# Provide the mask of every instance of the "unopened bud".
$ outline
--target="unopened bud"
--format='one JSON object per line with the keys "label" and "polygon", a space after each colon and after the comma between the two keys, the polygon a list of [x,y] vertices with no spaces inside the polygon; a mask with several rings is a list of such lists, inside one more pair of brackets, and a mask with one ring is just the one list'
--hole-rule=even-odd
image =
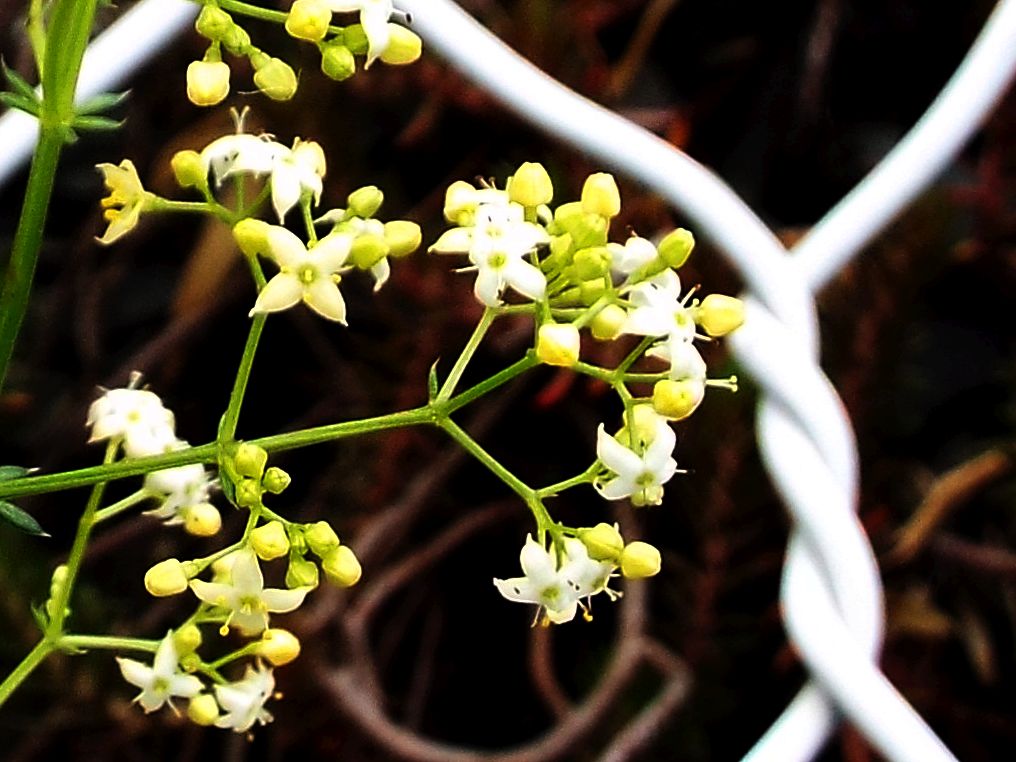
{"label": "unopened bud", "polygon": [[697,408],[703,400],[705,391],[705,383],[699,378],[688,378],[680,380],[665,379],[657,382],[654,387],[652,398],[652,407],[659,414],[671,420],[681,420],[691,415]]}
{"label": "unopened bud", "polygon": [[322,558],[336,548],[340,547],[340,540],[333,529],[327,521],[319,521],[308,527],[304,532],[304,538],[308,546],[313,553]]}
{"label": "unopened bud", "polygon": [[332,13],[327,3],[322,0],[294,0],[285,22],[285,28],[288,33],[295,38],[315,42],[322,40],[326,35],[332,17]]}
{"label": "unopened bud", "polygon": [[280,59],[273,57],[258,67],[253,78],[255,86],[264,94],[273,100],[282,101],[290,100],[296,92],[297,82],[295,71],[288,64]]}
{"label": "unopened bud", "polygon": [[342,545],[329,552],[322,560],[322,568],[330,581],[341,587],[349,587],[355,584],[360,579],[362,572],[361,565],[352,550],[348,546]]}
{"label": "unopened bud", "polygon": [[603,341],[610,341],[620,336],[627,319],[627,313],[621,306],[612,304],[606,306],[597,313],[590,323],[590,330],[594,338]]}
{"label": "unopened bud", "polygon": [[220,513],[215,506],[206,502],[190,505],[181,512],[184,522],[184,529],[190,534],[202,537],[209,537],[215,535],[220,530],[222,522]]}
{"label": "unopened bud", "polygon": [[608,218],[612,218],[620,212],[621,204],[619,192],[616,182],[613,176],[607,173],[596,173],[589,176],[584,183],[581,195],[581,204],[584,212],[598,215]]}
{"label": "unopened bud", "polygon": [[280,468],[272,466],[268,468],[265,473],[262,484],[267,491],[273,494],[279,494],[285,490],[291,483],[291,478],[287,472]]}
{"label": "unopened bud", "polygon": [[233,22],[228,29],[222,34],[221,41],[228,51],[236,55],[247,55],[251,48],[251,42],[249,34],[243,28]]}
{"label": "unopened bud", "polygon": [[271,628],[264,631],[262,638],[256,648],[256,653],[266,659],[274,666],[282,666],[291,662],[297,658],[301,649],[300,640],[287,630],[276,628]]}
{"label": "unopened bud", "polygon": [[237,504],[242,507],[249,507],[257,505],[260,503],[263,490],[258,480],[253,478],[243,477],[235,484],[235,499]]}
{"label": "unopened bud", "polygon": [[191,699],[188,705],[187,714],[188,719],[200,726],[210,726],[214,724],[219,717],[219,708],[216,700],[211,694],[200,694]]}
{"label": "unopened bud", "polygon": [[171,159],[171,166],[176,180],[181,188],[202,188],[207,187],[207,172],[198,152],[189,149],[177,152]]}
{"label": "unopened bud", "polygon": [[599,246],[583,249],[575,253],[573,260],[573,265],[575,269],[575,274],[579,279],[584,281],[601,278],[609,272],[611,264],[611,252],[605,247]]}
{"label": "unopened bud", "polygon": [[528,207],[533,207],[550,203],[553,197],[553,187],[551,179],[547,171],[542,164],[534,162],[525,162],[518,169],[513,176],[509,179],[507,188],[510,200]]}
{"label": "unopened bud", "polygon": [[671,268],[678,269],[686,262],[694,247],[695,241],[693,234],[685,229],[679,227],[664,237],[657,248],[661,259]]}
{"label": "unopened bud", "polygon": [[352,52],[345,44],[330,44],[321,47],[321,68],[323,73],[330,78],[337,81],[346,80],[356,72],[356,61]]}
{"label": "unopened bud", "polygon": [[709,335],[715,337],[723,336],[740,327],[744,321],[744,304],[740,299],[722,294],[711,294],[706,296],[696,310],[696,320]]}
{"label": "unopened bud", "polygon": [[290,548],[290,544],[284,525],[279,521],[273,520],[253,530],[250,535],[251,545],[258,557],[265,561],[269,561],[287,554]]}
{"label": "unopened bud", "polygon": [[388,26],[389,36],[389,43],[379,56],[380,60],[389,65],[404,65],[412,63],[420,58],[422,51],[422,40],[416,33],[405,27],[390,22]]}
{"label": "unopened bud", "polygon": [[620,564],[622,575],[629,579],[641,579],[654,576],[661,570],[661,556],[659,550],[650,544],[639,541],[635,541],[625,546],[620,556]]}
{"label": "unopened bud", "polygon": [[201,10],[195,23],[195,29],[201,35],[212,41],[221,41],[234,25],[232,17],[220,8],[213,5],[204,5]]}
{"label": "unopened bud", "polygon": [[195,624],[188,624],[175,631],[172,636],[174,645],[179,658],[196,651],[202,643],[202,635],[200,630]]}
{"label": "unopened bud", "polygon": [[188,99],[194,104],[200,106],[211,106],[219,103],[229,94],[230,76],[230,67],[223,61],[194,61],[187,67],[186,86]]}
{"label": "unopened bud", "polygon": [[146,590],[152,595],[158,597],[172,596],[183,592],[188,589],[189,580],[182,563],[178,559],[172,558],[157,563],[146,572],[144,579]]}
{"label": "unopened bud", "polygon": [[579,529],[578,537],[587,548],[590,558],[599,561],[615,561],[624,549],[624,541],[616,526],[601,522],[592,528]]}
{"label": "unopened bud", "polygon": [[246,218],[237,223],[233,228],[233,237],[239,247],[244,254],[251,257],[266,253],[269,249],[268,239],[272,226],[264,221],[252,218]]}
{"label": "unopened bud", "polygon": [[319,572],[317,564],[311,561],[297,557],[290,558],[290,560],[285,579],[286,586],[291,589],[303,587],[315,588],[319,583]]}
{"label": "unopened bud", "polygon": [[406,220],[394,220],[384,224],[384,238],[389,248],[389,255],[397,258],[406,256],[417,250],[422,242],[422,232],[420,227],[417,223]]}
{"label": "unopened bud", "polygon": [[545,364],[563,367],[571,367],[577,362],[580,352],[580,336],[578,328],[569,323],[545,323],[538,328],[536,355],[539,360]]}
{"label": "unopened bud", "polygon": [[476,188],[466,181],[454,181],[446,190],[443,212],[447,221],[452,223],[459,224],[462,215],[474,211],[476,204]]}
{"label": "unopened bud", "polygon": [[369,233],[355,237],[349,252],[348,262],[359,269],[368,270],[388,254],[389,248],[384,238]]}
{"label": "unopened bud", "polygon": [[237,446],[233,459],[234,467],[239,475],[260,479],[264,471],[268,457],[267,452],[259,446],[244,442]]}
{"label": "unopened bud", "polygon": [[353,215],[364,218],[370,218],[376,213],[382,204],[384,199],[384,195],[382,191],[374,185],[359,188],[348,195],[347,200],[349,210]]}

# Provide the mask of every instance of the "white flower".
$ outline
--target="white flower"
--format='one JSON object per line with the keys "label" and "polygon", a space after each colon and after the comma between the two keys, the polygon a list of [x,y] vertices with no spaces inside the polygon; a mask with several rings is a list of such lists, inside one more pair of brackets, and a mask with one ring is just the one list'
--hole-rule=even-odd
{"label": "white flower", "polygon": [[588,598],[600,592],[606,592],[612,600],[620,594],[606,587],[616,566],[611,561],[597,561],[589,557],[588,549],[582,541],[576,538],[564,538],[565,560],[558,572],[572,588],[578,598]]}
{"label": "white flower", "polygon": [[301,300],[323,317],[346,324],[346,305],[338,287],[339,275],[349,254],[353,238],[343,233],[332,233],[321,239],[308,250],[295,234],[280,226],[271,226],[268,236],[268,248],[272,257],[280,268],[280,272],[271,279],[260,292],[250,314],[280,311],[293,306]]}
{"label": "white flower", "polygon": [[651,279],[637,284],[629,290],[628,298],[634,307],[629,313],[623,332],[637,335],[663,337],[673,340],[691,341],[695,337],[696,326],[693,314],[680,299],[680,279],[673,270],[667,269]]}
{"label": "white flower", "polygon": [[705,362],[696,347],[689,341],[679,338],[675,340],[667,340],[656,344],[648,350],[647,354],[667,361],[670,365],[669,377],[673,380],[691,380],[705,384],[707,370]]}
{"label": "white flower", "polygon": [[615,473],[615,477],[594,485],[601,495],[609,501],[629,497],[635,506],[657,505],[662,501],[663,485],[673,476],[677,469],[676,461],[671,457],[676,441],[676,435],[663,418],[659,418],[654,422],[652,438],[641,455],[621,444],[618,440],[606,433],[604,426],[600,424],[597,434],[597,456],[606,467]]}
{"label": "white flower", "polygon": [[195,579],[189,584],[199,599],[214,606],[228,610],[229,614],[224,627],[234,626],[244,635],[256,635],[268,627],[269,613],[284,613],[292,611],[301,605],[310,587],[291,589],[265,589],[263,576],[257,558],[251,549],[236,551],[231,565],[229,582],[208,582]]}
{"label": "white flower", "polygon": [[360,12],[360,21],[368,40],[368,52],[365,67],[369,67],[388,47],[390,39],[390,34],[388,26],[389,19],[394,11],[392,0],[327,0],[327,4],[333,12]]}
{"label": "white flower", "polygon": [[[490,308],[501,304],[500,296],[506,286],[535,301],[543,298],[546,288],[546,278],[540,270],[524,258],[539,245],[550,241],[545,230],[537,224],[524,221],[524,208],[518,204],[507,201],[507,196],[501,191],[495,191],[484,198],[492,199],[477,206],[472,226],[451,229],[442,235],[429,250],[439,253],[467,252],[478,273],[474,292],[479,301]],[[478,197],[484,190],[474,192]]]}
{"label": "white flower", "polygon": [[248,665],[243,679],[232,683],[213,686],[217,701],[226,713],[215,721],[216,727],[232,729],[239,734],[248,731],[256,722],[263,725],[271,721],[273,716],[264,708],[264,704],[272,695],[275,683],[272,670],[259,663],[256,669]]}
{"label": "white flower", "polygon": [[143,690],[135,699],[147,713],[157,710],[165,703],[172,705],[171,699],[175,697],[192,698],[202,691],[203,684],[196,676],[178,673],[178,655],[172,636],[169,632],[161,642],[155,654],[153,667],[132,659],[124,658],[116,658],[123,676],[131,684]]}
{"label": "white flower", "polygon": [[118,165],[103,163],[96,165],[103,175],[104,184],[110,193],[100,202],[104,209],[103,217],[109,223],[106,232],[97,240],[104,244],[110,244],[130,231],[137,225],[141,214],[149,205],[154,195],[144,189],[134,165],[130,160],[125,159]]}
{"label": "white flower", "polygon": [[162,500],[162,504],[157,508],[146,513],[156,518],[164,519],[169,525],[183,523],[184,519],[182,515],[189,507],[209,501],[210,491],[215,483],[202,464],[189,464],[183,466],[151,472],[144,479],[144,489],[151,495]]}
{"label": "white flower", "polygon": [[550,552],[529,535],[520,554],[520,564],[525,576],[503,580],[495,578],[493,582],[501,594],[509,600],[518,602],[536,604],[545,612],[548,620],[555,623],[567,622],[574,618],[577,609],[580,592],[559,572],[552,547]]}
{"label": "white flower", "polygon": [[607,247],[611,254],[611,267],[614,272],[620,275],[630,275],[638,270],[654,261],[658,256],[657,248],[647,239],[632,234],[623,245],[616,243],[608,243]]}
{"label": "white flower", "polygon": [[121,388],[107,391],[90,406],[85,424],[91,427],[90,443],[108,439],[121,440],[127,457],[134,458],[165,453],[176,443],[174,414],[164,407],[160,398],[150,391],[131,388]]}
{"label": "white flower", "polygon": [[319,144],[313,141],[306,141],[296,138],[291,149],[266,137],[243,133],[220,137],[204,148],[200,155],[205,169],[211,171],[218,187],[227,178],[237,174],[270,175],[272,203],[281,223],[290,209],[297,204],[304,193],[312,193],[316,205],[322,193],[322,179],[326,172],[325,156]]}

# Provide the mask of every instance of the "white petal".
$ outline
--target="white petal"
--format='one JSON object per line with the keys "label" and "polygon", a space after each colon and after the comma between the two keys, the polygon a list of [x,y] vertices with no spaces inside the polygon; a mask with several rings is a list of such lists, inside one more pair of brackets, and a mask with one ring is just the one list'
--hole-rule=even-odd
{"label": "white petal", "polygon": [[204,686],[200,679],[192,675],[176,674],[168,679],[168,691],[170,695],[186,698],[192,698],[202,691]]}
{"label": "white petal", "polygon": [[225,608],[232,608],[232,602],[236,600],[237,596],[233,586],[221,583],[211,582],[196,579],[190,581],[190,587],[198,598],[208,604]]}
{"label": "white petal", "polygon": [[441,254],[448,253],[466,253],[471,249],[473,241],[473,231],[469,228],[460,227],[448,230],[441,235],[434,244],[429,247],[428,251]]}
{"label": "white petal", "polygon": [[273,260],[281,267],[289,269],[296,269],[308,260],[308,251],[302,240],[286,228],[272,225],[269,229],[267,235],[267,247]]}
{"label": "white petal", "polygon": [[661,311],[648,306],[639,306],[630,312],[622,330],[628,334],[648,336],[667,336],[673,328],[672,314]]}
{"label": "white petal", "polygon": [[564,623],[572,620],[577,612],[577,600],[571,600],[569,604],[563,608],[559,609],[546,608],[548,618],[552,623],[559,624]]}
{"label": "white petal", "polygon": [[504,580],[495,578],[493,582],[502,596],[509,600],[516,602],[537,604],[539,601],[539,592],[527,577],[517,577]]}
{"label": "white petal", "polygon": [[556,564],[551,552],[546,549],[529,535],[525,544],[520,553],[520,564],[525,575],[538,587],[552,583],[556,574]]}
{"label": "white petal", "polygon": [[388,20],[392,11],[392,4],[388,2],[373,2],[364,4],[360,16],[360,22],[368,39],[368,51],[365,68],[369,67],[377,57],[381,55],[388,47],[390,39]]}
{"label": "white petal", "polygon": [[284,272],[276,275],[268,282],[258,295],[256,302],[249,314],[276,312],[290,308],[300,301],[304,293],[304,288],[297,275],[290,272]]}
{"label": "white petal", "polygon": [[602,484],[594,485],[601,496],[608,500],[617,500],[631,495],[637,487],[631,478],[618,477]]}
{"label": "white petal", "polygon": [[262,591],[260,598],[270,612],[277,613],[285,613],[293,611],[301,605],[306,595],[312,588],[306,587],[291,589],[266,589]]}
{"label": "white petal", "polygon": [[387,257],[384,257],[369,269],[375,281],[374,289],[375,293],[381,289],[390,277],[391,268]]}
{"label": "white petal", "polygon": [[319,277],[306,287],[303,292],[303,299],[306,304],[323,317],[346,325],[346,305],[337,284],[329,278]]}
{"label": "white petal", "polygon": [[676,434],[670,426],[662,422],[656,428],[654,439],[647,449],[643,457],[644,466],[654,474],[662,473],[673,452],[676,442]]}
{"label": "white petal", "polygon": [[597,457],[608,468],[621,476],[632,479],[643,470],[643,461],[637,454],[623,445],[605,431],[603,424],[599,425],[597,433]]}
{"label": "white petal", "polygon": [[299,202],[302,191],[298,169],[287,162],[280,162],[272,172],[271,187],[272,203],[281,223],[290,209]]}
{"label": "white petal", "polygon": [[153,671],[158,678],[167,678],[176,672],[178,663],[178,656],[171,632],[161,641],[154,658]]}
{"label": "white petal", "polygon": [[135,660],[127,658],[117,657],[116,661],[118,662],[122,675],[127,682],[137,687],[144,689],[148,688],[155,680],[155,675],[153,669],[147,665]]}
{"label": "white petal", "polygon": [[474,294],[481,303],[489,307],[495,307],[501,305],[500,294],[503,284],[499,271],[489,268],[482,268],[478,271],[476,281],[474,285]]}
{"label": "white petal", "polygon": [[310,253],[313,260],[322,273],[332,274],[337,272],[346,262],[353,242],[353,237],[344,233],[330,233],[319,240],[317,244],[312,247]]}
{"label": "white petal", "polygon": [[545,294],[546,286],[546,279],[544,275],[537,267],[521,259],[516,259],[508,263],[503,269],[504,280],[516,291],[535,301],[541,300]]}

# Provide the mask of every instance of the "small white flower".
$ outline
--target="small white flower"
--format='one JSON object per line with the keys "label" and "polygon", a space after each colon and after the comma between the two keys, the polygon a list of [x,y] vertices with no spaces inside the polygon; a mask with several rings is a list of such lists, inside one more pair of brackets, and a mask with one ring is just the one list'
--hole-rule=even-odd
{"label": "small white flower", "polygon": [[260,292],[250,314],[282,311],[302,301],[323,317],[346,324],[346,305],[338,287],[339,275],[350,252],[353,237],[340,233],[332,233],[321,239],[309,250],[295,234],[280,226],[271,226],[268,236],[268,247],[271,255],[280,268],[280,272],[271,279]]}
{"label": "small white flower", "polygon": [[578,598],[588,598],[600,592],[604,592],[613,600],[621,594],[608,588],[609,581],[617,565],[609,561],[597,561],[589,557],[588,547],[580,540],[572,537],[564,539],[565,561],[558,572],[572,588]]}
{"label": "small white flower", "polygon": [[508,600],[538,605],[545,612],[548,619],[555,624],[569,621],[574,618],[578,604],[579,593],[571,583],[559,572],[553,549],[549,551],[529,535],[520,554],[520,564],[525,576],[503,580],[495,578],[493,582],[501,594]]}
{"label": "small white flower", "polygon": [[259,663],[256,669],[248,665],[243,680],[214,686],[215,696],[225,714],[216,720],[216,727],[229,728],[238,733],[243,733],[249,730],[255,723],[266,724],[273,719],[271,714],[264,708],[264,704],[273,694],[275,683],[272,670]]}
{"label": "small white flower", "polygon": [[647,351],[647,355],[653,356],[667,361],[670,365],[669,377],[673,380],[691,380],[705,384],[707,369],[705,362],[696,347],[689,341],[680,338],[657,343]]}
{"label": "small white flower", "polygon": [[677,437],[664,419],[659,418],[654,425],[653,437],[642,454],[636,453],[608,434],[602,423],[597,430],[597,456],[606,467],[615,473],[615,477],[593,485],[605,499],[614,500],[630,497],[635,506],[657,505],[662,501],[663,485],[676,473],[677,465],[672,456]]}
{"label": "small white flower", "polygon": [[109,224],[103,235],[98,239],[100,243],[109,244],[123,236],[136,226],[142,213],[150,204],[155,195],[144,189],[134,165],[130,160],[125,159],[118,165],[103,163],[96,166],[103,175],[104,184],[110,193],[100,202],[104,209],[103,217]]}
{"label": "small white flower", "polygon": [[199,154],[206,171],[210,171],[218,187],[230,176],[243,173],[259,176],[271,173],[279,157],[291,149],[266,137],[241,132],[218,138],[204,148]]}
{"label": "small white flower", "polygon": [[263,576],[257,558],[251,549],[234,552],[229,582],[210,582],[194,579],[189,584],[199,599],[214,606],[228,610],[229,614],[224,627],[234,626],[244,635],[256,635],[268,627],[269,613],[287,613],[298,608],[311,588],[303,587],[292,589],[265,589]]}
{"label": "small white flower", "polygon": [[638,270],[654,261],[658,256],[657,248],[647,239],[633,235],[624,244],[608,243],[607,247],[611,254],[611,269],[619,275],[630,275]]}
{"label": "small white flower", "polygon": [[144,479],[144,489],[152,496],[162,500],[162,504],[157,508],[146,513],[156,518],[162,519],[169,525],[184,523],[183,513],[190,507],[202,503],[208,502],[211,489],[215,483],[202,464],[189,464],[183,466],[151,472]]}
{"label": "small white flower", "polygon": [[630,334],[659,337],[665,337],[671,340],[691,341],[695,337],[696,327],[693,314],[680,299],[680,279],[673,270],[667,269],[647,281],[636,284],[629,291],[628,298],[634,307],[629,313],[623,332]]}
{"label": "small white flower", "polygon": [[134,458],[165,453],[176,443],[174,428],[175,424],[173,413],[164,407],[160,398],[150,391],[131,388],[110,389],[90,406],[85,424],[91,428],[90,443],[108,439],[121,440],[127,457]]}
{"label": "small white flower", "polygon": [[365,67],[369,67],[388,47],[390,39],[390,34],[388,26],[389,19],[394,11],[392,0],[327,0],[328,7],[334,12],[360,12],[360,21],[368,40],[368,52]]}
{"label": "small white flower", "polygon": [[192,698],[202,691],[203,684],[196,676],[179,673],[178,668],[178,654],[172,637],[172,633],[168,633],[158,646],[152,667],[135,660],[126,658],[116,658],[125,681],[143,690],[135,699],[147,713],[160,709],[167,702],[172,706],[172,697]]}

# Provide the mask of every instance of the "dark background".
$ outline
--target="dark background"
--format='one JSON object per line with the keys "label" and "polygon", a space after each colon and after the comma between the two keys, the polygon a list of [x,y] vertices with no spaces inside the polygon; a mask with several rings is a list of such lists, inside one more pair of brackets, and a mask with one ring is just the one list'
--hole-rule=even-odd
{"label": "dark background", "polygon": [[[276,460],[295,480],[273,506],[295,520],[329,519],[365,562],[364,582],[348,593],[318,591],[300,612],[276,620],[304,639],[303,658],[276,673],[285,700],[270,703],[277,722],[245,738],[192,726],[166,710],[145,718],[108,654],[50,659],[0,712],[4,759],[454,759],[441,742],[493,752],[545,740],[514,758],[734,760],[746,752],[802,683],[804,673],[783,634],[776,600],[788,522],[757,461],[752,430],[753,389],[747,382],[737,396],[713,391],[693,418],[679,426],[678,461],[690,473],[671,482],[662,507],[613,512],[588,489],[570,491],[551,507],[569,525],[616,519],[663,550],[664,571],[648,584],[628,586],[623,605],[597,600],[594,622],[529,630],[531,610],[502,601],[488,580],[517,574],[517,551],[532,525],[522,504],[434,430],[396,431],[283,454]],[[881,562],[889,606],[884,671],[962,760],[1005,759],[1016,741],[1012,685],[1016,671],[1016,486],[1009,470],[1016,413],[1012,304],[1016,282],[1013,99],[1009,96],[947,173],[819,296],[824,366],[843,398],[858,434],[862,466],[861,517]],[[732,1],[476,0],[463,4],[495,32],[559,79],[659,133],[718,171],[789,245],[870,169],[918,118],[958,64],[992,4],[821,0],[770,5]],[[121,132],[82,138],[62,159],[31,307],[0,407],[0,460],[54,471],[96,463],[100,448],[85,446],[84,417],[98,385],[119,385],[137,368],[177,414],[178,434],[197,444],[212,440],[240,355],[254,293],[225,227],[182,216],[146,218],[134,233],[110,248],[99,248],[101,180],[92,165],[131,157],[147,187],[178,199],[167,160],[233,129],[225,108],[198,110],[184,98],[184,68],[204,50],[190,33],[133,78]],[[252,124],[289,144],[296,135],[322,142],[330,161],[322,209],[343,205],[349,190],[374,182],[387,193],[381,217],[415,219],[430,242],[440,233],[443,190],[454,179],[504,178],[523,160],[543,161],[554,177],[558,202],[576,197],[586,174],[602,169],[517,120],[432,56],[406,69],[377,66],[342,84],[321,77],[315,52],[254,21],[247,23],[255,42],[302,71],[298,97],[282,106],[250,93],[249,74],[235,59],[229,105],[253,107]],[[238,434],[245,437],[393,411],[425,401],[427,368],[440,356],[445,373],[479,315],[468,276],[451,273],[452,261],[419,254],[395,264],[391,283],[375,298],[366,279],[345,279],[350,328],[328,324],[301,308],[269,320]],[[584,468],[593,456],[596,425],[620,414],[604,387],[541,369],[464,411],[458,420],[531,485],[553,482]],[[163,557],[204,555],[230,540],[197,540],[139,517],[115,522],[96,536],[84,569],[71,623],[78,631],[158,637],[184,614],[190,601],[150,599],[142,587],[143,570]],[[29,607],[44,600],[50,572],[68,548],[85,493],[71,491],[19,501],[54,535],[43,541],[0,527],[0,665],[6,673],[38,637]],[[623,211],[612,232],[651,235],[691,222],[622,177]],[[529,327],[504,321],[478,355],[469,379],[508,365],[523,351]],[[703,244],[681,274],[709,291],[738,292],[737,276]],[[0,4],[5,60],[31,77],[20,4]],[[939,508],[948,515],[908,558],[892,551],[907,520]],[[856,762],[879,758],[847,727],[831,743],[823,759]],[[23,175],[0,191],[0,239],[9,247],[24,185]],[[737,371],[716,346],[706,355],[716,377]],[[221,498],[229,539],[243,526]],[[588,356],[610,362],[612,348],[588,345]],[[575,712],[604,674],[610,682]],[[135,489],[132,482],[110,488],[111,498]],[[639,50],[639,25],[652,30]]]}

